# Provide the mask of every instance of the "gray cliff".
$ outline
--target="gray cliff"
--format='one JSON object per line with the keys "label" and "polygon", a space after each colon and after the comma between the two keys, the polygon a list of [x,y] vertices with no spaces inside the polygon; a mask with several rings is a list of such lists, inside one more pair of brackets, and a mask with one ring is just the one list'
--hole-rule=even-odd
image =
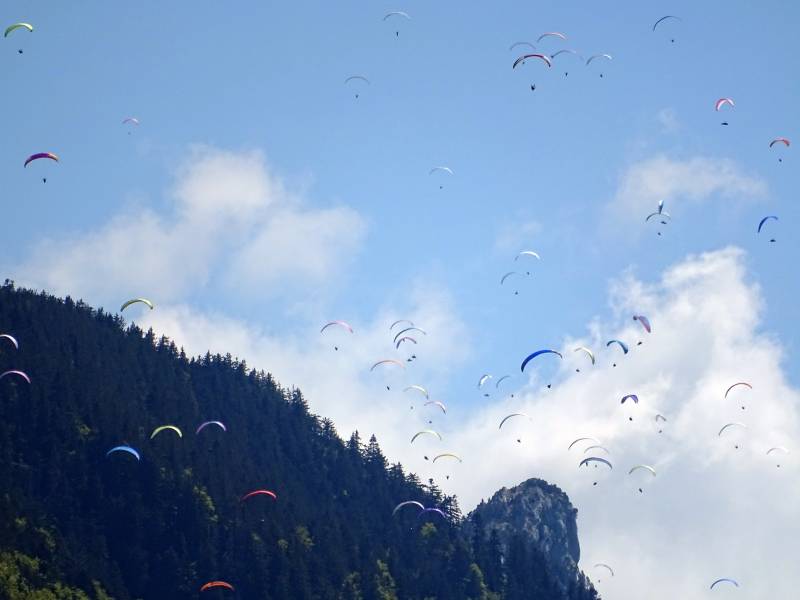
{"label": "gray cliff", "polygon": [[483,502],[470,513],[466,526],[470,534],[474,534],[473,517],[477,514],[481,516],[485,537],[496,529],[503,553],[507,552],[510,541],[515,534],[521,534],[526,541],[543,555],[551,575],[565,589],[572,587],[581,575],[577,565],[580,557],[580,549],[577,531],[577,509],[572,506],[567,495],[559,488],[540,479],[532,478],[511,489],[503,488],[496,492],[488,502]]}

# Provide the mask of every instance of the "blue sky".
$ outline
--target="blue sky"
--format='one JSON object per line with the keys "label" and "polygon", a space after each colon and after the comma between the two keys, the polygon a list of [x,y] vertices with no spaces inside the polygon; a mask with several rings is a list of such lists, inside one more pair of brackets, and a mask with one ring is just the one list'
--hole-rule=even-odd
{"label": "blue sky", "polygon": [[[76,8],[58,3],[5,3],[0,11],[3,22],[30,21],[37,29],[0,40],[4,90],[0,103],[6,142],[0,148],[4,226],[3,272],[15,280],[113,308],[132,295],[150,296],[169,317],[137,314],[199,352],[205,349],[190,331],[215,331],[221,342],[256,366],[277,370],[281,352],[305,361],[304,345],[328,319],[345,319],[370,330],[370,340],[393,320],[413,313],[430,316],[429,337],[419,349],[422,374],[438,385],[437,397],[478,418],[493,405],[474,387],[481,373],[516,373],[521,359],[532,350],[629,327],[632,312],[668,310],[660,303],[678,292],[661,275],[700,253],[736,246],[744,252],[719,255],[719,269],[733,273],[731,292],[754,298],[733,320],[759,314],[747,335],[776,343],[772,357],[784,385],[798,384],[796,301],[800,286],[793,268],[798,257],[795,148],[767,148],[774,136],[797,137],[798,57],[795,30],[800,8],[792,3],[720,2],[486,3],[236,3],[173,1],[127,5],[86,1]],[[116,262],[104,256],[116,277],[93,276],[91,239],[116,239],[120,219],[131,224],[128,242],[153,223],[171,257],[159,262],[159,244],[147,259],[123,243]],[[545,40],[537,46],[546,54],[570,47],[585,55],[610,53],[614,61],[586,67],[569,55],[558,56],[551,70],[534,60],[512,71],[511,45],[553,30],[566,33],[569,41]],[[381,432],[387,423],[359,423],[324,396],[342,391],[289,364],[290,381],[312,391],[311,407],[335,416],[345,434],[352,425]],[[238,235],[257,237],[257,228],[309,237],[309,255],[288,241],[284,256],[272,256],[270,243],[236,251]],[[515,295],[498,284],[522,248],[542,255]],[[643,220],[663,197],[673,220],[660,237]],[[22,169],[24,158],[39,150],[58,153],[60,165],[37,163]],[[781,218],[770,226],[777,243],[755,234],[759,219],[769,213]],[[381,357],[371,351],[349,355],[362,371]],[[277,222],[256,206],[268,196],[285,217]],[[461,487],[456,489],[468,504],[493,490]],[[715,114],[713,102],[724,95],[735,99],[736,108]],[[204,189],[218,179],[218,192],[179,191],[194,180]],[[412,20],[381,21],[389,10],[405,10]],[[683,17],[652,32],[652,24],[666,13]],[[70,249],[90,247],[68,264],[59,261]],[[624,287],[627,280],[659,288],[648,293]],[[352,74],[366,75],[372,85],[342,83]],[[434,165],[448,165],[455,176],[427,174]],[[389,455],[413,463],[389,438]],[[208,267],[191,264],[194,242]],[[141,119],[136,129],[120,124],[127,115]],[[276,351],[264,355],[254,339]],[[221,198],[224,211],[208,208]],[[686,354],[703,351],[687,343]]]}

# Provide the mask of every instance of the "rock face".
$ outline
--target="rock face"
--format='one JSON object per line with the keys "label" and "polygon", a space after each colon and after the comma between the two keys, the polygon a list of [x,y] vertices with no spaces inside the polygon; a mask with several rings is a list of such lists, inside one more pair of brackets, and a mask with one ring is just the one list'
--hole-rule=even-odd
{"label": "rock face", "polygon": [[519,534],[544,556],[552,576],[565,590],[575,584],[580,573],[577,566],[580,556],[576,519],[578,510],[572,506],[567,495],[559,488],[540,479],[532,478],[511,489],[503,488],[496,492],[488,502],[482,502],[470,515],[468,522],[474,533],[474,515],[480,515],[485,535],[496,529],[502,549],[506,552],[513,536]]}

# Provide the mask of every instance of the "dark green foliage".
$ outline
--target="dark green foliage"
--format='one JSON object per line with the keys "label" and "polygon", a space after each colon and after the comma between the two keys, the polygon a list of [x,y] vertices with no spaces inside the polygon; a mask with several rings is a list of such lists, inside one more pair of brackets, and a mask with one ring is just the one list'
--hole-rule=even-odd
{"label": "dark green foliage", "polygon": [[[0,588],[0,598],[197,599],[200,585],[219,578],[236,586],[235,598],[388,600],[529,598],[518,590],[529,582],[508,575],[508,563],[522,564],[528,555],[513,555],[502,566],[496,542],[464,540],[458,526],[461,516],[455,499],[403,472],[399,465],[388,465],[373,435],[365,447],[357,433],[343,443],[331,422],[311,414],[300,391],[280,388],[270,375],[249,369],[244,361],[214,354],[190,359],[174,343],[79,302],[19,289],[8,283],[0,289],[0,331],[14,334],[20,342],[20,351],[0,346],[0,369],[22,369],[32,377],[32,386],[8,377],[0,381]],[[391,518],[393,506],[410,498],[447,512],[449,523],[436,516],[418,520],[412,510]],[[141,463],[123,452],[106,458],[107,449],[125,443],[141,451]],[[168,430],[150,441],[150,431],[162,424],[175,424],[185,432],[182,440]],[[260,495],[242,503],[239,497],[258,487],[276,491],[278,501]],[[198,437],[193,432],[201,421],[219,419],[227,425],[228,433],[209,426]],[[533,571],[531,584],[547,591],[547,575]],[[567,598],[544,591],[537,599]],[[578,587],[568,598],[588,599]],[[14,590],[3,579],[19,582]]]}

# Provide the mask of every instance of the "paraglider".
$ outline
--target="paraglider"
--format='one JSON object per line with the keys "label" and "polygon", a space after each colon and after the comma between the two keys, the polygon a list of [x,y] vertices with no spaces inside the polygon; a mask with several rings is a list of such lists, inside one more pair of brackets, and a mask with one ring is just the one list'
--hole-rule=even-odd
{"label": "paraglider", "polygon": [[[541,261],[541,258],[539,254],[531,250],[525,250],[518,253],[514,260],[517,261],[522,257],[531,257]],[[525,274],[530,275],[529,271]]]}
{"label": "paraglider", "polygon": [[577,444],[583,441],[590,441],[595,443],[596,444],[600,444],[600,443],[596,438],[590,437],[580,437],[571,442],[569,446],[568,445],[568,450],[571,450],[572,447]]}
{"label": "paraglider", "polygon": [[732,427],[737,427],[746,428],[746,425],[740,422],[732,422],[723,426],[718,433],[718,436],[720,436],[728,429]]}
{"label": "paraglider", "polygon": [[567,40],[567,36],[560,32],[546,32],[541,34],[537,40],[537,43],[541,42],[544,39],[550,37],[555,37],[562,40]]}
{"label": "paraglider", "polygon": [[211,581],[201,586],[200,591],[201,593],[211,589],[219,588],[226,589],[231,591],[235,591],[234,586],[225,581],[217,580],[215,581]]}
{"label": "paraglider", "polygon": [[401,362],[395,359],[383,359],[373,364],[370,369],[371,372],[379,366],[384,365],[395,365],[405,369],[405,365]]}
{"label": "paraglider", "polygon": [[[666,21],[671,20],[683,21],[680,17],[672,15],[666,15],[655,22],[652,28],[653,31],[655,32],[659,25]],[[671,38],[671,43],[675,42],[675,38]]]}
{"label": "paraglider", "polygon": [[406,506],[414,506],[420,509],[420,513],[426,509],[423,504],[417,501],[405,501],[400,503],[394,508],[392,512],[393,517],[397,512],[397,511]]}
{"label": "paraglider", "polygon": [[591,445],[586,448],[583,453],[585,454],[591,451],[596,450],[601,450],[607,453],[608,454],[610,454],[610,451],[605,447],[601,445]]}
{"label": "paraglider", "polygon": [[[401,11],[392,11],[383,16],[383,21],[386,21],[391,18],[396,18],[401,17],[407,20],[411,20],[410,15],[405,12]],[[399,30],[396,30],[396,36],[399,36]]]}
{"label": "paraglider", "polygon": [[[500,284],[503,285],[508,278],[514,275],[521,275],[517,272],[515,271],[511,271],[506,273],[501,277]],[[515,290],[513,294],[518,295],[518,290]]]}
{"label": "paraglider", "polygon": [[[57,163],[61,161],[56,154],[49,152],[41,152],[30,155],[25,161],[24,164],[25,169],[31,163],[38,160],[44,159],[48,159],[53,161]],[[44,183],[48,182],[46,176],[43,180]]]}
{"label": "paraglider", "polygon": [[158,426],[160,427],[155,428],[150,437],[151,440],[162,431],[170,430],[175,432],[179,438],[183,437],[181,430],[177,426],[171,425]]}
{"label": "paraglider", "polygon": [[440,408],[443,414],[446,414],[446,409],[445,405],[441,402],[439,401],[428,401],[423,405],[427,406],[430,405],[434,405]]}
{"label": "paraglider", "polygon": [[[768,215],[761,219],[760,224],[759,222],[757,233],[761,233],[761,231],[765,224],[768,220],[773,220],[777,221],[779,220],[777,216],[773,215]],[[772,239],[771,237],[770,242],[774,242],[776,241],[773,237]]]}
{"label": "paraglider", "polygon": [[18,376],[25,380],[29,384],[31,384],[31,380],[29,376],[24,372],[20,370],[8,370],[0,374],[0,381],[7,376],[14,375]]}
{"label": "paraglider", "polygon": [[656,470],[652,466],[641,464],[643,465],[637,465],[633,467],[629,471],[629,475],[641,469],[650,472],[652,476],[656,477]]}
{"label": "paraglider", "polygon": [[433,175],[435,173],[439,171],[447,173],[451,175],[454,175],[454,173],[451,168],[450,168],[446,166],[435,166],[429,171],[429,175]]}
{"label": "paraglider", "polygon": [[552,63],[551,59],[547,56],[543,54],[538,53],[526,54],[521,56],[516,59],[511,68],[514,69],[520,64],[524,64],[525,61],[530,58],[537,58],[543,61],[548,67],[552,67]]}
{"label": "paraglider", "polygon": [[439,514],[442,518],[447,519],[447,517],[444,512],[440,509],[436,508],[423,508],[423,510],[418,514],[417,518],[421,518],[424,514],[433,512]]}
{"label": "paraglider", "polygon": [[351,334],[354,333],[353,329],[347,322],[339,320],[329,322],[321,328],[320,333],[322,333],[330,327],[334,326],[338,326],[343,328],[350,332]]}
{"label": "paraglider", "polygon": [[[11,25],[5,29],[4,38],[6,38],[13,32],[20,29],[24,29],[32,33],[34,29],[30,23],[19,22]],[[18,52],[19,54],[23,54],[23,50],[19,47]]]}
{"label": "paraglider", "polygon": [[139,452],[133,448],[129,446],[123,445],[122,445],[111,448],[106,454],[107,457],[111,455],[112,453],[121,452],[130,454],[140,461],[141,459]]}
{"label": "paraglider", "polygon": [[[577,51],[570,49],[561,49],[550,56],[551,60],[555,60],[555,58],[562,54],[569,54],[574,56],[583,63],[583,58]],[[565,72],[565,76],[568,76],[568,72]]]}
{"label": "paraglider", "polygon": [[140,123],[139,119],[135,117],[125,117],[127,118],[123,119],[122,124],[129,124],[138,126]]}
{"label": "paraglider", "polygon": [[[638,470],[645,470],[651,473],[654,478],[656,476],[656,472],[654,468],[648,465],[636,465],[630,469],[628,474],[631,475]],[[639,493],[643,493],[642,487],[638,488]]]}
{"label": "paraglider", "polygon": [[715,586],[721,583],[729,583],[733,585],[738,588],[739,587],[740,587],[738,583],[734,580],[729,578],[722,578],[715,581],[711,584],[709,589],[713,590]]}
{"label": "paraglider", "polygon": [[400,338],[395,345],[397,350],[398,349],[399,349],[401,345],[405,342],[412,342],[415,346],[418,343],[416,339],[409,336],[405,336],[401,338]]}
{"label": "paraglider", "polygon": [[[771,149],[775,144],[779,144],[779,143],[783,144],[787,149],[791,144],[789,139],[781,137],[773,139],[770,143],[769,146]],[[779,157],[777,162],[781,163],[783,159]]]}
{"label": "paraglider", "polygon": [[532,50],[536,51],[536,48],[532,43],[523,41],[519,41],[521,42],[516,42],[512,44],[509,48],[509,51],[513,51],[516,47],[523,46],[527,46]]}
{"label": "paraglider", "polygon": [[486,381],[487,381],[492,378],[493,378],[493,376],[489,374],[483,374],[479,379],[477,386],[479,389],[482,388]]}
{"label": "paraglider", "polygon": [[526,413],[512,413],[503,418],[500,423],[498,429],[502,429],[502,426],[510,419],[515,417],[522,416],[530,418]]}
{"label": "paraglider", "polygon": [[[606,347],[610,347],[612,343],[613,344],[617,344],[622,350],[624,355],[628,355],[627,354],[629,350],[626,344],[623,342],[619,340],[611,340],[606,343]],[[613,363],[612,367],[616,367],[616,363]]]}
{"label": "paraglider", "polygon": [[[580,347],[574,349],[574,352],[578,352],[581,351],[585,353],[590,359],[592,365],[595,365],[595,357],[592,351],[589,349],[583,346],[578,346]],[[580,368],[576,368],[576,372],[580,372]]]}
{"label": "paraglider", "polygon": [[[351,75],[344,80],[344,84],[346,85],[353,81],[360,81],[365,83],[368,85],[372,85],[369,79],[362,75]],[[358,99],[359,97],[359,92],[355,92],[355,98]]]}
{"label": "paraglider", "polygon": [[[588,58],[586,62],[587,68],[595,60],[600,58],[605,59],[609,61],[613,61],[613,57],[609,54],[604,53],[600,54],[593,55]],[[599,75],[600,78],[604,78],[604,74],[601,72]]]}
{"label": "paraglider", "polygon": [[270,497],[277,502],[277,497],[276,493],[270,490],[264,489],[259,489],[250,492],[244,495],[240,500],[240,502],[244,502],[253,497],[260,496],[266,496]]}
{"label": "paraglider", "polygon": [[613,569],[608,565],[604,563],[598,563],[594,565],[594,568],[606,568],[612,577],[615,575]]}
{"label": "paraglider", "polygon": [[636,315],[632,317],[634,321],[638,321],[644,328],[648,334],[652,332],[650,323],[648,318],[642,315]]}
{"label": "paraglider", "polygon": [[405,392],[411,391],[413,390],[423,394],[426,399],[429,399],[429,393],[425,387],[418,385],[411,385],[402,390]]}
{"label": "paraglider", "polygon": [[623,342],[619,340],[614,339],[607,342],[606,346],[609,347],[613,344],[618,344],[621,349],[622,349],[623,353],[623,354],[627,354],[629,350],[626,344]]}
{"label": "paraglider", "polygon": [[198,426],[196,430],[196,436],[206,427],[211,425],[215,425],[222,429],[222,431],[228,431],[224,423],[220,421],[215,420],[213,421],[207,421]]}
{"label": "paraglider", "polygon": [[19,350],[19,345],[17,341],[12,335],[8,334],[0,334],[0,339],[5,339],[9,340],[12,345],[13,345],[15,349]]}
{"label": "paraglider", "polygon": [[[352,334],[354,333],[353,327],[346,322],[341,320],[335,320],[329,322],[322,327],[320,331],[320,334],[324,333],[328,328],[334,327],[338,327]],[[334,346],[335,351],[338,351],[338,345]]]}
{"label": "paraglider", "polygon": [[621,404],[624,404],[628,399],[632,400],[635,404],[638,404],[639,400],[637,395],[633,394],[632,394],[624,396],[621,400]]}
{"label": "paraglider", "polygon": [[[723,398],[727,399],[728,395],[733,389],[737,387],[742,386],[746,387],[752,390],[752,385],[746,382],[737,382],[739,383],[735,383],[729,387],[726,391]],[[745,406],[743,405],[741,406],[742,410],[745,410]]]}
{"label": "paraglider", "polygon": [[718,99],[715,103],[715,111],[719,112],[723,106],[729,105],[731,108],[735,107],[735,103],[733,99],[725,97],[727,98],[722,98]]}
{"label": "paraglider", "polygon": [[529,256],[538,259],[536,260],[541,260],[541,259],[540,255],[536,252],[531,250],[523,250],[518,253],[514,260],[516,261],[525,256]]}
{"label": "paraglider", "polygon": [[438,438],[441,442],[443,438],[438,432],[430,429],[426,429],[418,432],[410,439],[412,444],[419,436],[424,435],[431,435]]}
{"label": "paraglider", "polygon": [[120,307],[120,312],[124,311],[126,308],[136,303],[142,303],[149,307],[152,311],[154,308],[154,304],[149,300],[145,298],[135,298],[129,300],[122,304],[121,309]]}
{"label": "paraglider", "polygon": [[[790,451],[786,448],[781,446],[779,447],[774,447],[769,449],[766,453],[767,457],[768,456],[776,452],[780,452],[784,454],[784,455],[788,455]],[[780,468],[780,463],[776,463],[777,468]]]}
{"label": "paraglider", "polygon": [[[718,433],[718,437],[721,437],[723,433],[731,428],[738,427],[746,430],[746,425],[740,422],[733,422],[727,424],[722,427]],[[735,443],[734,447],[738,450],[739,449],[739,445]]]}
{"label": "paraglider", "polygon": [[405,334],[409,332],[414,331],[418,332],[424,335],[428,335],[425,331],[415,326],[411,326],[403,329],[397,333],[394,337],[394,343],[396,344],[399,338]]}
{"label": "paraglider", "polygon": [[56,154],[49,152],[41,152],[30,155],[24,162],[24,167],[26,167],[32,162],[43,159],[47,159],[51,160],[55,162],[60,162],[59,158]]}
{"label": "paraglider", "polygon": [[453,453],[443,453],[434,457],[432,462],[434,462],[435,463],[438,459],[443,458],[451,458],[456,459],[459,463],[463,462],[461,458],[457,455]]}
{"label": "paraglider", "polygon": [[[448,174],[453,177],[454,173],[452,169],[446,166],[435,166],[429,171],[429,175],[433,175],[435,173],[440,172]],[[444,186],[440,184],[439,187],[440,191]]]}
{"label": "paraglider", "polygon": [[529,355],[522,361],[521,366],[521,372],[524,372],[525,368],[530,361],[539,356],[545,354],[554,354],[563,360],[563,355],[555,350],[547,349],[542,349],[544,350],[539,350]]}
{"label": "paraglider", "polygon": [[609,469],[613,469],[613,465],[607,460],[604,458],[591,456],[593,457],[588,457],[584,459],[579,463],[579,467],[582,466],[588,466],[592,462],[596,462],[601,463],[607,465]]}
{"label": "paraglider", "polygon": [[13,32],[19,29],[25,29],[30,32],[33,32],[34,30],[33,26],[28,23],[20,22],[11,25],[6,28],[4,32],[4,38],[6,38]]}
{"label": "paraglider", "polygon": [[414,327],[414,323],[412,321],[404,319],[400,319],[392,323],[390,327],[390,331],[392,331],[393,330],[395,326],[402,324],[406,324],[410,327]]}
{"label": "paraglider", "polygon": [[[660,414],[656,414],[654,418],[656,425],[658,425],[659,421],[663,422],[667,421],[666,417]],[[663,432],[664,431],[660,428],[659,427],[658,432],[659,434]]]}

